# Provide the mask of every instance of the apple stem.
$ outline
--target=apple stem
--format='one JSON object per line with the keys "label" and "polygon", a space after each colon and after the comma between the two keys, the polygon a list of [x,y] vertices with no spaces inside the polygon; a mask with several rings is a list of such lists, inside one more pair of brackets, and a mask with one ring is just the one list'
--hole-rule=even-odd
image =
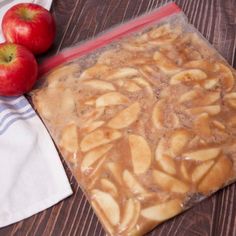
{"label": "apple stem", "polygon": [[11,54],[6,58],[6,62],[11,62],[13,58],[13,54]]}
{"label": "apple stem", "polygon": [[23,7],[23,9],[22,7],[19,11],[19,15],[21,19],[26,21],[30,21],[34,18],[37,13],[37,12],[32,11],[29,9]]}

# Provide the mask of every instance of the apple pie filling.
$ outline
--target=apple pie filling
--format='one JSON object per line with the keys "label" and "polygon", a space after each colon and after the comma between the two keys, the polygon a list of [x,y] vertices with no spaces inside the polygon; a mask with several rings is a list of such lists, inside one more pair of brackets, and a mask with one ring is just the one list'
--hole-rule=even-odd
{"label": "apple pie filling", "polygon": [[172,27],[169,23],[158,27],[154,27],[141,33],[124,38],[98,51],[56,68],[45,76],[43,85],[33,93],[33,104],[46,124],[61,152],[87,196],[96,213],[109,235],[141,235],[149,231],[158,224],[176,215],[235,179],[236,107],[235,73],[196,32],[183,32],[181,27]]}

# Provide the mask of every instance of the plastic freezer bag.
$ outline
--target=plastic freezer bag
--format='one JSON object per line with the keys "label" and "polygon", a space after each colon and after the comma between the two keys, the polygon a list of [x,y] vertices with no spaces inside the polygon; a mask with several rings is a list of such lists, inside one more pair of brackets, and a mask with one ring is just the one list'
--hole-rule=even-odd
{"label": "plastic freezer bag", "polygon": [[42,77],[37,89],[32,93],[33,103],[49,130],[59,149],[78,181],[108,234],[113,235],[141,235],[149,231],[162,222],[180,213],[224,186],[235,180],[235,144],[236,110],[235,72],[226,62],[187,21],[186,17],[176,5],[171,3],[155,11],[117,27],[92,40],[68,49],[45,62],[41,68]]}

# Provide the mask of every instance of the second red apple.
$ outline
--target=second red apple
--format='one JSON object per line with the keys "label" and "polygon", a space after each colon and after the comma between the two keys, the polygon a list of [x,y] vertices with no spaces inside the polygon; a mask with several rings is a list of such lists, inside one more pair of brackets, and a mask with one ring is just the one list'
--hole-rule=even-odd
{"label": "second red apple", "polygon": [[21,95],[25,93],[30,91],[37,79],[38,69],[37,63],[33,54],[29,50],[24,47],[20,45],[9,43],[1,43],[0,46],[0,96],[14,96]]}
{"label": "second red apple", "polygon": [[21,3],[14,6],[7,11],[3,18],[2,24],[2,28],[6,41],[23,45],[35,54],[40,54],[48,50],[52,44],[54,40],[55,36],[55,23],[53,18],[50,12],[42,7],[36,4],[28,3]]}

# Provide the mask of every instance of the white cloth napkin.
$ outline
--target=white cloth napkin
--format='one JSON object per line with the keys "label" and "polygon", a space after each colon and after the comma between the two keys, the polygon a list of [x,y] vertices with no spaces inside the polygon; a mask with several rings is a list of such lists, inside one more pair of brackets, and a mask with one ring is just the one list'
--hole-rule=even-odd
{"label": "white cloth napkin", "polygon": [[[50,137],[42,123],[24,96],[9,98],[0,96],[0,227],[14,223],[41,211],[55,204],[61,200],[72,194],[71,188],[57,152]],[[51,0],[33,1],[8,1],[7,4],[0,8],[0,20],[6,10],[13,5],[20,2],[32,2],[40,4],[49,9],[51,5]],[[0,35],[0,41],[3,41],[2,35]]]}

